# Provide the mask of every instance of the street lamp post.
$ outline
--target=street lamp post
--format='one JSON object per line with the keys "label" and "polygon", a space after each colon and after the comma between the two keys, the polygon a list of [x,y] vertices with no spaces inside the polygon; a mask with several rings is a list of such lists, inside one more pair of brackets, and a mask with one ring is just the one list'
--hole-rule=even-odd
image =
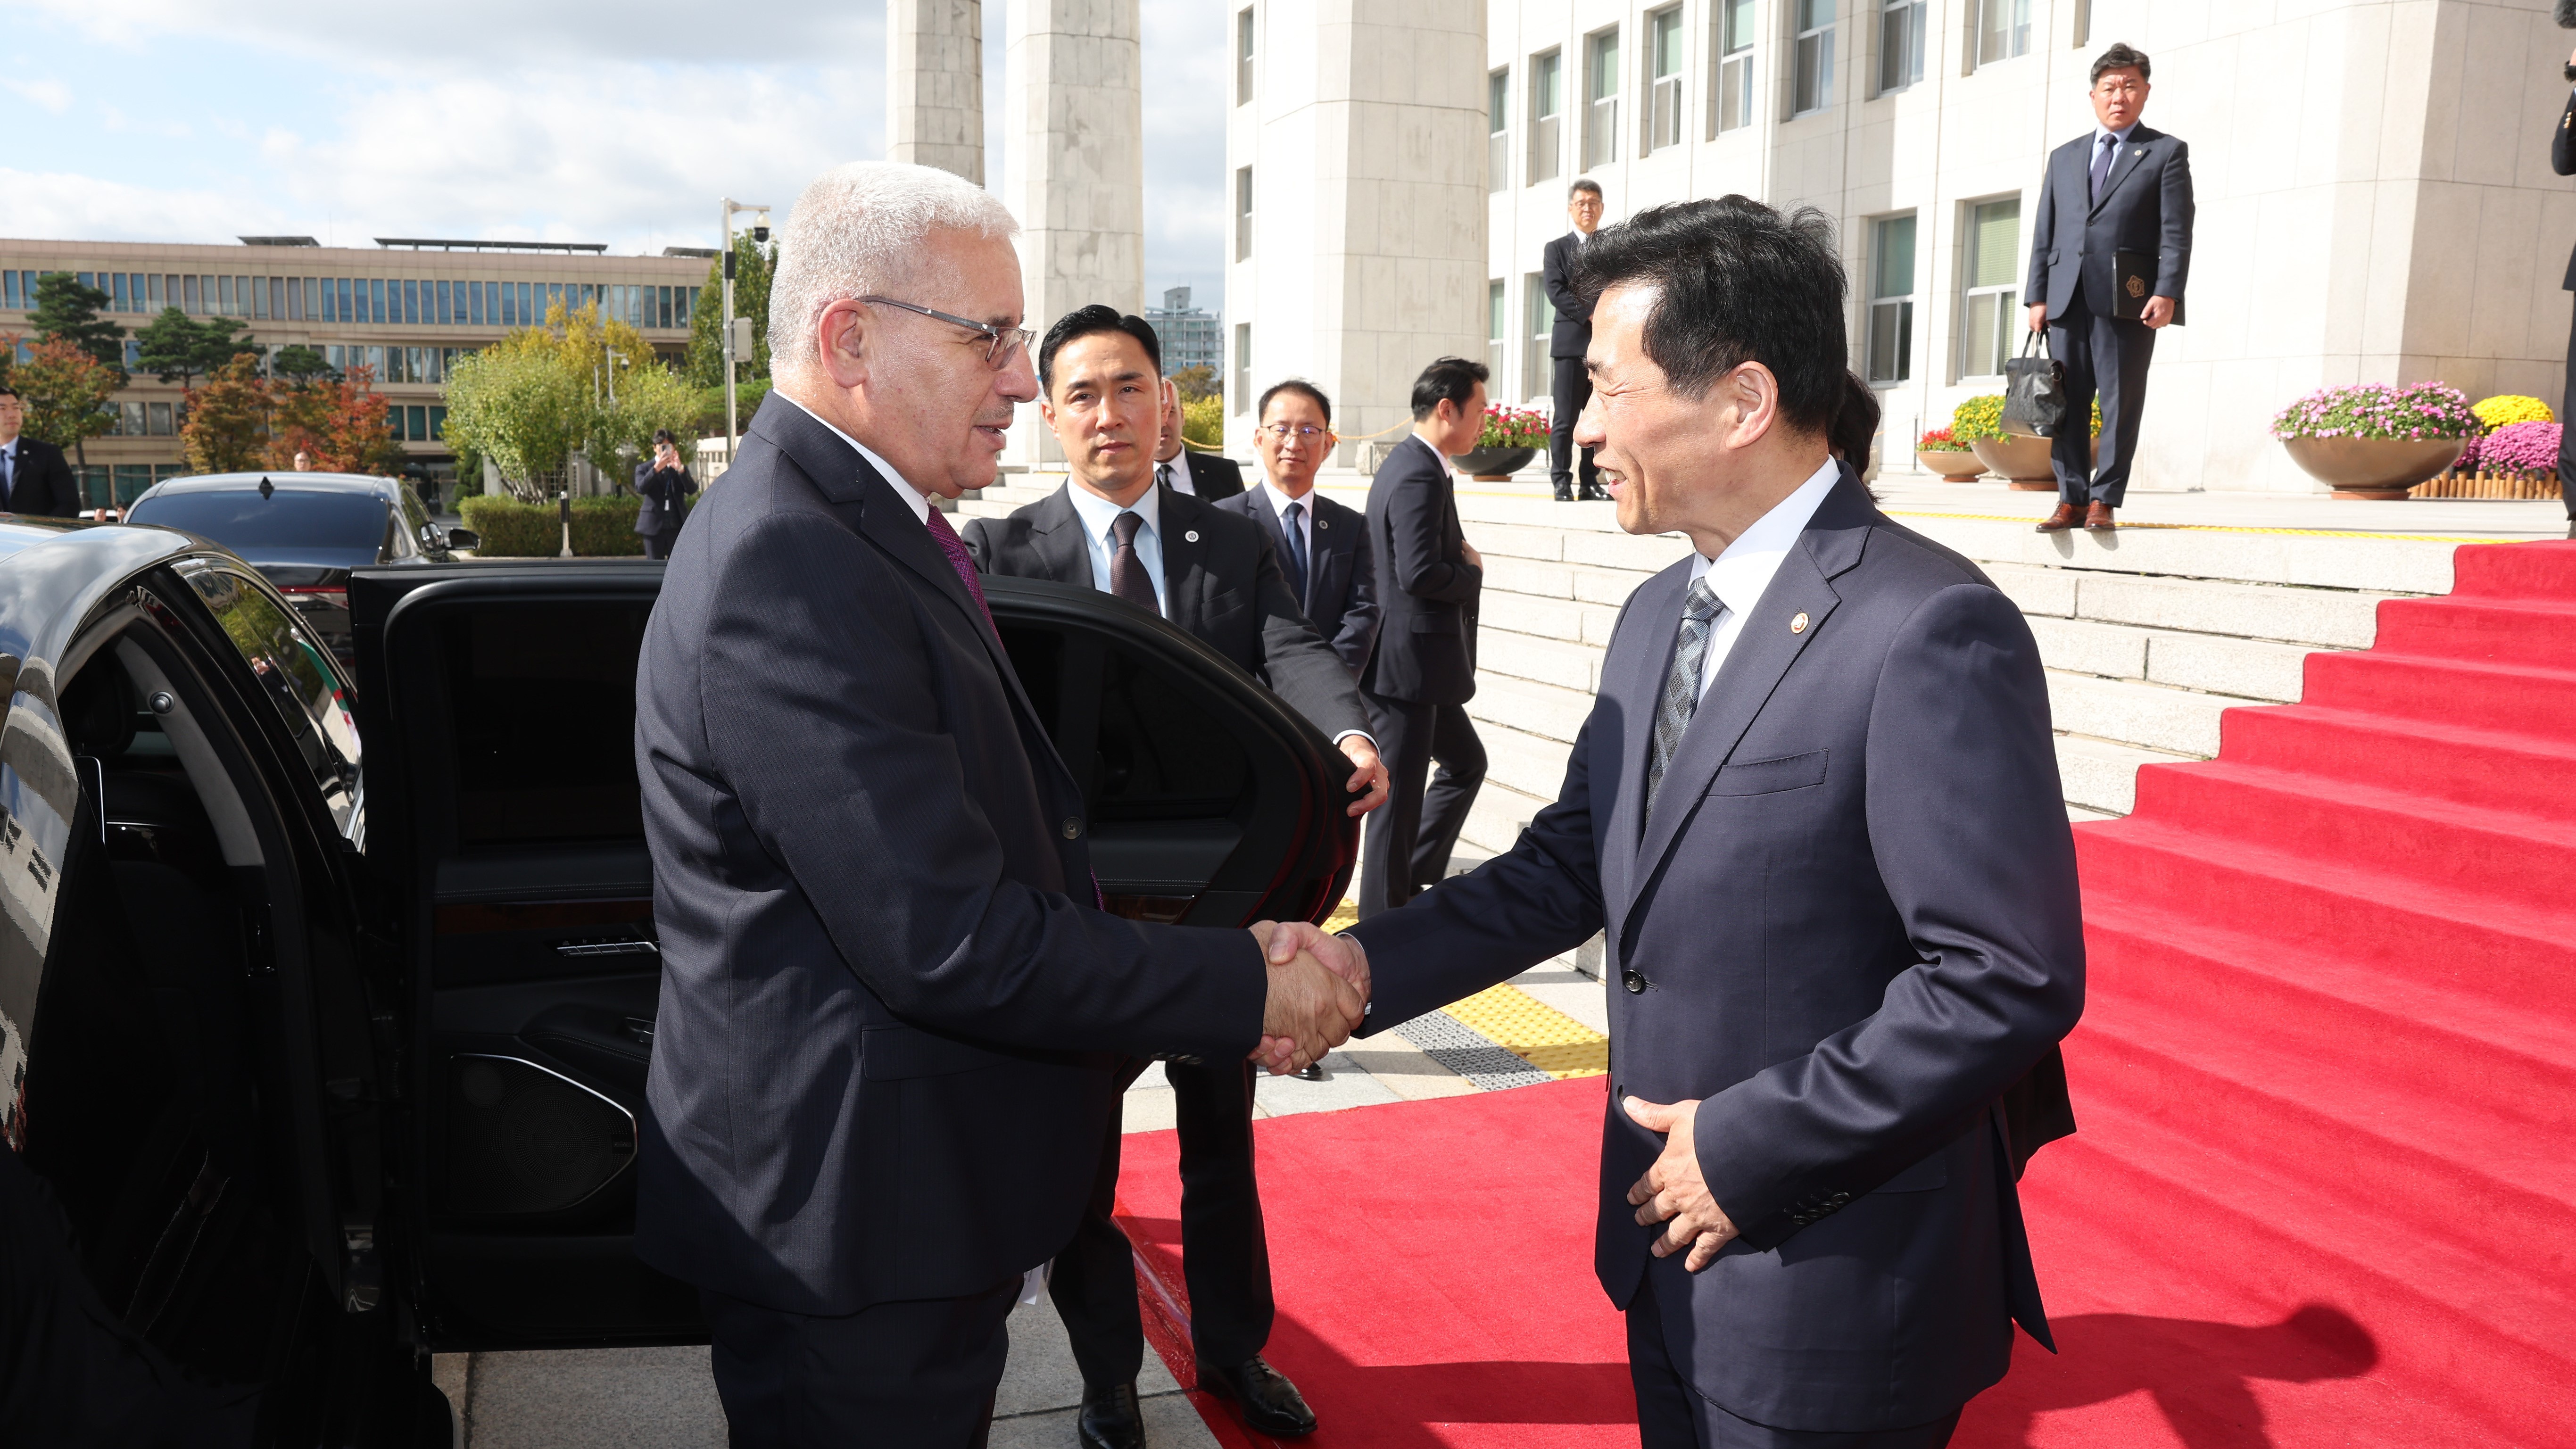
{"label": "street lamp post", "polygon": [[750,231],[755,243],[766,243],[770,233],[767,205],[739,203],[722,197],[720,219],[722,299],[722,354],[724,363],[727,422],[727,467],[738,449],[738,432],[736,363],[746,359],[738,354],[734,312],[735,249],[733,243],[732,218],[738,213],[756,213]]}

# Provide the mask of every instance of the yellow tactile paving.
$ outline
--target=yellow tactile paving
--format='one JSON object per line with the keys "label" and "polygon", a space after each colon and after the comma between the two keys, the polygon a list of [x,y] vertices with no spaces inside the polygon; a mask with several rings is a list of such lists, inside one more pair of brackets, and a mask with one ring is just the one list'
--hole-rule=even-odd
{"label": "yellow tactile paving", "polygon": [[1494,986],[1447,1007],[1448,1015],[1557,1079],[1602,1075],[1607,1071],[1607,1039],[1584,1024],[1508,984]]}

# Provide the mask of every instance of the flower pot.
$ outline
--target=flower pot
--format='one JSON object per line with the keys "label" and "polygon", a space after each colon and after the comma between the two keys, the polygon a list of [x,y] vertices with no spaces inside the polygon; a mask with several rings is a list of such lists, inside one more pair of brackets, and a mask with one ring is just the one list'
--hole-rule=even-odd
{"label": "flower pot", "polygon": [[2455,463],[2465,445],[2465,439],[2391,439],[2294,437],[2282,440],[2292,460],[2313,477],[2329,485],[2336,499],[2391,501],[2407,498],[2409,490]]}
{"label": "flower pot", "polygon": [[1479,448],[1452,457],[1451,462],[1455,469],[1481,481],[1498,481],[1506,479],[1524,467],[1536,456],[1537,449],[1529,447],[1511,448]]}
{"label": "flower pot", "polygon": [[1973,482],[1985,472],[1985,465],[1971,449],[1941,450],[1918,449],[1915,455],[1920,466],[1950,482]]}
{"label": "flower pot", "polygon": [[[2016,491],[2056,492],[2058,487],[2051,460],[2052,439],[2018,434],[2010,434],[1999,438],[1979,438],[1971,444],[1976,456],[1991,471],[2008,480]],[[2099,436],[2091,440],[2090,461],[2099,466]]]}

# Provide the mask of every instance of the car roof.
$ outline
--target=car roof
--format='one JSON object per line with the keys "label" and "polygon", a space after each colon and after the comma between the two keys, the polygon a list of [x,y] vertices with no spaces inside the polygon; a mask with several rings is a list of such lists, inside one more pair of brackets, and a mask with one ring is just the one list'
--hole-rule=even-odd
{"label": "car roof", "polygon": [[280,471],[268,472],[236,472],[187,476],[163,480],[135,499],[170,493],[226,492],[255,490],[265,480],[277,491],[363,493],[384,498],[400,486],[400,480],[377,475]]}

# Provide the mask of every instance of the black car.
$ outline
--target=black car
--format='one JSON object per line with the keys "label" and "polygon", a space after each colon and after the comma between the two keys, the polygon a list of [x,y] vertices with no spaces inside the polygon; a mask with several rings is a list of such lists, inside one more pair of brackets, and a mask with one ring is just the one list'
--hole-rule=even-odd
{"label": "black car", "polygon": [[452,562],[454,550],[474,548],[479,541],[468,529],[438,529],[416,491],[404,480],[362,474],[274,472],[195,475],[167,480],[142,493],[126,511],[125,522],[186,531],[216,541],[253,565],[288,599],[345,666],[352,663],[347,590],[351,570],[368,565],[401,566]]}
{"label": "black car", "polygon": [[[348,577],[354,678],[269,580],[202,539],[151,527],[0,521],[0,1084],[0,1443],[117,1443],[138,1418],[175,1421],[185,1443],[447,1445],[449,1409],[428,1378],[429,1352],[704,1342],[695,1294],[631,1254],[636,1128],[656,1019],[660,971],[632,745],[635,659],[664,565],[640,560],[494,562],[355,569]],[[1231,664],[1173,628],[1093,591],[997,578],[987,595],[1018,672],[1091,800],[1096,871],[1113,910],[1206,925],[1325,916],[1346,886],[1356,851],[1342,759],[1323,736]]]}

